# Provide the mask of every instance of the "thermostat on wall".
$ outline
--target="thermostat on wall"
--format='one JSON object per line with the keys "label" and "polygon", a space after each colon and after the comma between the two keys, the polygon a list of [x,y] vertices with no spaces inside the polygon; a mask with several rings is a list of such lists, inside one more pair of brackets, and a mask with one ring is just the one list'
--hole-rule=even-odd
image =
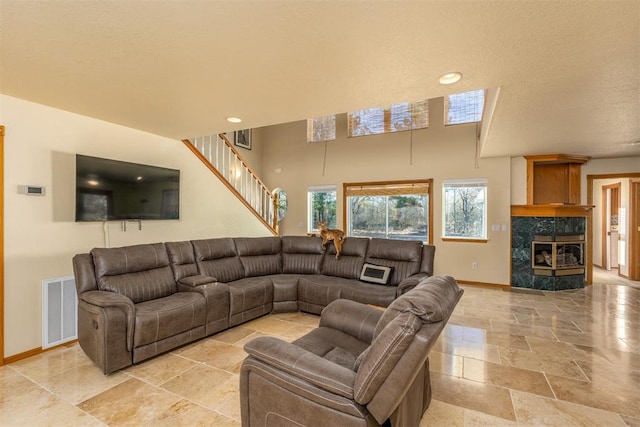
{"label": "thermostat on wall", "polygon": [[23,185],[19,185],[18,188],[18,193],[21,194],[39,196],[44,196],[45,194],[45,187],[43,186]]}

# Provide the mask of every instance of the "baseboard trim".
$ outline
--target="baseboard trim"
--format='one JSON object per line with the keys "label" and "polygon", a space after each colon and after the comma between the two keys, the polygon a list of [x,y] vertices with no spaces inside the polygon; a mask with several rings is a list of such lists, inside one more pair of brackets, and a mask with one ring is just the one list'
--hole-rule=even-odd
{"label": "baseboard trim", "polygon": [[463,280],[458,280],[456,281],[460,284],[487,287],[505,289],[509,289],[512,287],[508,284],[502,284],[492,283],[482,282]]}
{"label": "baseboard trim", "polygon": [[47,352],[61,347],[67,347],[73,345],[77,343],[77,339],[72,341],[66,342],[62,344],[45,349],[39,348],[35,348],[18,354],[3,358],[3,364],[10,364],[27,358]]}

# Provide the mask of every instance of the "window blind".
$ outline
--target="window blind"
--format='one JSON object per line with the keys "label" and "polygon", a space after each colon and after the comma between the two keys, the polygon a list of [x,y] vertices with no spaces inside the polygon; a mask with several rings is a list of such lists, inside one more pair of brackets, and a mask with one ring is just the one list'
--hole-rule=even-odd
{"label": "window blind", "polygon": [[422,101],[400,103],[387,107],[369,108],[348,113],[348,137],[353,137],[394,132],[405,131],[415,129],[427,128],[429,120],[428,107],[428,100],[420,100]]}
{"label": "window blind", "polygon": [[357,196],[379,196],[410,195],[421,195],[428,194],[430,186],[431,180],[426,180],[422,181],[385,182],[371,183],[344,183],[344,190],[346,197]]}
{"label": "window blind", "polygon": [[473,91],[449,95],[444,98],[445,118],[445,125],[451,125],[478,122],[482,120],[484,106],[485,90],[482,89]]}
{"label": "window blind", "polygon": [[307,120],[307,142],[316,142],[327,141],[336,139],[336,128],[335,115],[329,115],[327,116],[317,117]]}
{"label": "window blind", "polygon": [[450,188],[483,187],[487,187],[487,179],[483,178],[472,178],[470,179],[461,179],[443,180],[443,188]]}

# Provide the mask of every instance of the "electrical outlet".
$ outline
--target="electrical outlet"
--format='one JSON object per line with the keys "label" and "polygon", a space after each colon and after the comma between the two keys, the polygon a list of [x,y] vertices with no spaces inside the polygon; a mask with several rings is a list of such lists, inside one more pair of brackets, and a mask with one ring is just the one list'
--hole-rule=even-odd
{"label": "electrical outlet", "polygon": [[471,268],[474,270],[478,269],[478,263],[474,261],[475,262],[472,262]]}

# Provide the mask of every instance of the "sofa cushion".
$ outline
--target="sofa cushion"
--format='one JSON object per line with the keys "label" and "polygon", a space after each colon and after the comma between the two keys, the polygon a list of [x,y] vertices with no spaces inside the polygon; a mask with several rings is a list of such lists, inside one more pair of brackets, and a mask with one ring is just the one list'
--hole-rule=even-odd
{"label": "sofa cushion", "polygon": [[461,291],[453,277],[449,276],[432,276],[423,280],[414,288],[391,303],[379,321],[374,336],[377,336],[386,326],[393,319],[400,314],[405,312],[409,312],[419,317],[422,322],[427,323],[435,323],[447,320],[456,305],[461,293]]}
{"label": "sofa cushion", "polygon": [[354,386],[354,398],[358,403],[365,404],[370,401],[394,368],[413,340],[416,333],[421,327],[422,323],[418,317],[410,313],[406,312],[395,317],[372,342],[366,353],[359,362],[359,365]]}
{"label": "sofa cushion", "polygon": [[314,329],[292,343],[325,359],[351,370],[358,356],[368,347],[368,343],[361,341],[350,335],[332,328],[322,326]]}
{"label": "sofa cushion", "polygon": [[281,256],[281,241],[280,237],[257,237],[255,238],[235,238],[234,241],[236,246],[236,250],[245,271],[245,277],[250,277],[261,276],[282,273]]}
{"label": "sofa cushion", "polygon": [[95,248],[91,252],[94,262],[99,290],[114,292],[126,296],[136,303],[164,297],[177,292],[177,286],[169,263],[169,259],[163,243],[147,244],[116,248]]}
{"label": "sofa cushion", "polygon": [[294,236],[284,236],[282,239],[282,251],[283,273],[288,274],[319,274],[324,253],[321,246],[322,239],[318,237]]}
{"label": "sofa cushion", "polygon": [[369,238],[347,237],[343,242],[341,255],[339,259],[334,258],[336,254],[335,245],[327,246],[327,252],[324,258],[321,269],[321,273],[325,275],[345,278],[350,279],[358,279],[360,275],[362,267],[365,261],[365,257],[367,253],[367,249],[369,242]]}
{"label": "sofa cushion", "polygon": [[365,304],[375,305],[381,307],[387,307],[390,303],[396,299],[396,294],[397,288],[394,286],[384,286],[355,281],[350,281],[344,280],[340,285],[340,298],[347,299]]}
{"label": "sofa cushion", "polygon": [[274,297],[272,281],[266,277],[251,277],[232,282],[227,284],[229,291],[229,311],[230,327],[239,324],[268,313],[272,311]]}
{"label": "sofa cushion", "polygon": [[138,347],[155,342],[190,330],[205,325],[206,313],[206,307],[205,298],[197,292],[179,292],[167,297],[147,301],[136,305],[134,343],[134,347]]}
{"label": "sofa cushion", "polygon": [[374,264],[386,266],[394,268],[390,279],[389,284],[396,285],[408,277],[419,272],[422,261],[422,249],[423,243],[420,241],[409,241],[389,239],[372,238],[367,251],[366,262]]}
{"label": "sofa cushion", "polygon": [[[326,307],[331,302],[341,297],[340,292],[341,288],[339,284],[343,281],[348,280],[329,276],[317,275],[309,275],[307,276],[301,276],[298,282],[298,301],[302,303],[307,303],[316,306]],[[321,309],[316,311],[318,315]]]}
{"label": "sofa cushion", "polygon": [[198,275],[198,270],[195,258],[195,255],[191,241],[183,241],[181,242],[169,242],[165,243],[170,262],[173,269],[175,281],[178,281],[183,278]]}
{"label": "sofa cushion", "polygon": [[434,260],[436,247],[432,245],[424,244],[422,251],[422,260],[420,270],[421,273],[425,273],[432,277],[434,268]]}
{"label": "sofa cushion", "polygon": [[244,268],[237,254],[234,241],[230,238],[213,238],[215,239],[194,240],[192,242],[197,263],[200,274],[216,278],[220,282],[228,283],[245,277]]}

